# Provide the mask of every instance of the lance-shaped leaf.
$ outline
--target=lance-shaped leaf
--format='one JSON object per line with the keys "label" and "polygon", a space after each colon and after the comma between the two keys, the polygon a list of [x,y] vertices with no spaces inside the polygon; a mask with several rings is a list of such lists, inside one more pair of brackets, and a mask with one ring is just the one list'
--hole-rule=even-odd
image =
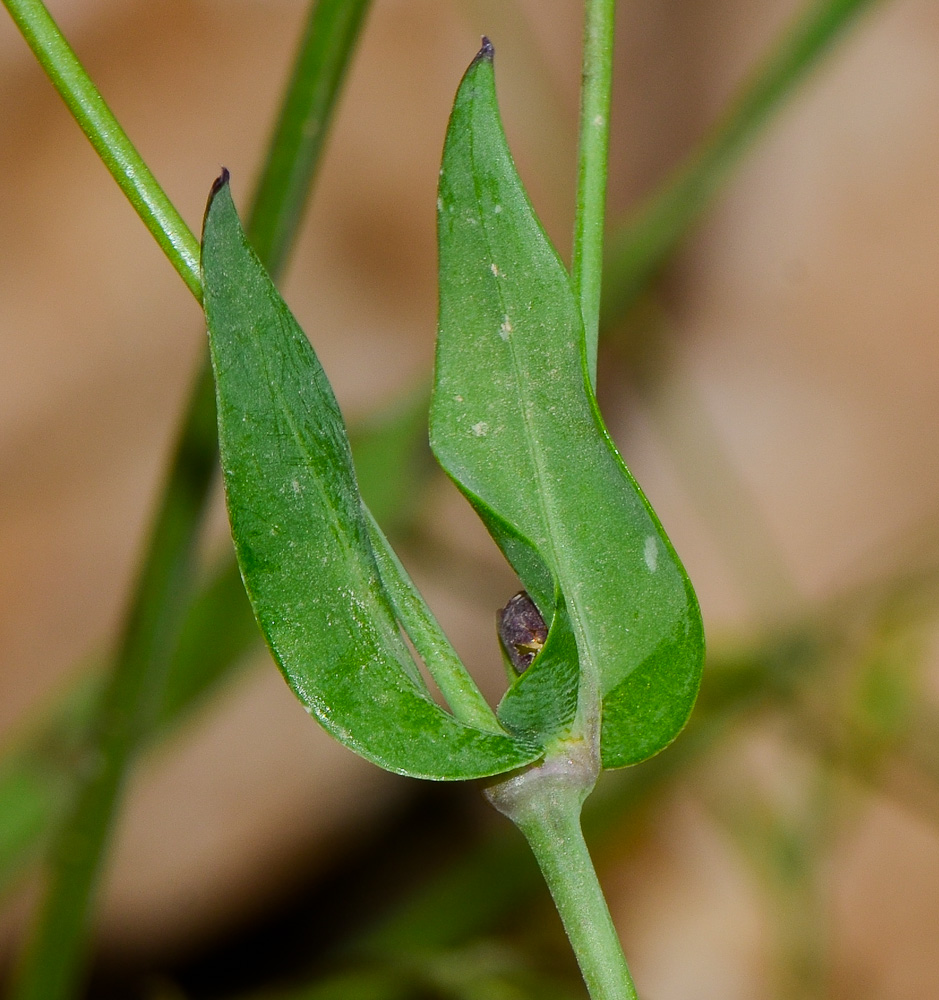
{"label": "lance-shaped leaf", "polygon": [[388,770],[420,777],[450,779],[486,776],[516,768],[539,757],[541,749],[501,731],[493,719],[490,728],[466,725],[434,703],[406,647],[374,557],[366,516],[356,485],[346,431],[331,388],[308,341],[245,239],[224,174],[213,190],[204,224],[202,257],[204,298],[217,391],[221,456],[230,520],[241,572],[258,621],[285,678],[308,710],[342,743]]}
{"label": "lance-shaped leaf", "polygon": [[431,444],[439,460],[480,514],[542,612],[552,612],[551,578],[560,588],[576,640],[581,672],[581,698],[602,695],[601,751],[604,767],[617,767],[644,759],[670,742],[685,723],[697,692],[703,656],[703,629],[693,589],[658,520],[620,458],[602,422],[586,373],[581,319],[565,269],[534,214],[509,153],[496,104],[491,47],[487,42],[464,76],[457,95],[445,143],[438,198],[440,305],[435,384],[431,416]]}

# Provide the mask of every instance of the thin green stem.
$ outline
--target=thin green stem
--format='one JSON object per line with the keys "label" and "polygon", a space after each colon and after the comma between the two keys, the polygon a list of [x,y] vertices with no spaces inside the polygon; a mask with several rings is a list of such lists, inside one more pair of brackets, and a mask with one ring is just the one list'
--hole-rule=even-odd
{"label": "thin green stem", "polygon": [[544,763],[490,787],[486,794],[495,807],[517,825],[528,842],[554,901],[592,1000],[638,1000],[620,942],[583,836],[580,819],[583,802],[596,782],[598,767],[595,754],[583,743],[572,743],[546,759]]}
{"label": "thin green stem", "polygon": [[199,242],[168,198],[114,116],[41,0],[2,0],[41,65],[87,137],[142,220],[197,300],[202,301]]}
{"label": "thin green stem", "polygon": [[608,169],[609,125],[611,102],[615,0],[587,0],[585,9],[577,197],[572,260],[572,277],[575,294],[578,298],[584,322],[587,363],[592,385],[596,385],[597,348],[601,295],[604,220]]}
{"label": "thin green stem", "polygon": [[246,230],[253,247],[271,275],[276,277],[281,271],[301,221],[348,66],[371,0],[322,0],[313,4],[296,56],[290,81],[269,146],[254,205],[248,216]]}
{"label": "thin green stem", "polygon": [[12,996],[17,1000],[62,1000],[72,995],[83,966],[95,889],[110,838],[112,822],[133,754],[153,727],[174,642],[184,616],[194,548],[214,470],[204,456],[214,453],[215,427],[213,398],[201,388],[196,393],[177,452],[176,466],[160,505],[123,629],[113,671],[104,692],[93,730],[93,768],[77,797],[73,811],[51,850],[49,889],[40,908],[36,930],[27,947]]}
{"label": "thin green stem", "polygon": [[550,891],[573,949],[592,1000],[637,1000],[638,996],[628,968],[622,948],[582,833],[578,809],[550,799],[543,809],[536,812],[523,824],[518,824],[530,846]]}
{"label": "thin green stem", "polygon": [[[51,850],[49,884],[12,993],[16,1000],[63,1000],[72,995],[83,971],[95,890],[124,783],[137,750],[153,730],[165,693],[165,680],[181,631],[192,586],[192,557],[201,528],[204,507],[217,465],[214,388],[208,364],[202,365],[197,380],[130,604],[110,677],[105,688],[89,744],[94,765],[76,796],[75,804]],[[80,124],[137,210],[197,297],[201,297],[200,246],[157,186],[44,8],[37,0],[3,0]],[[256,200],[270,205],[266,212],[299,214],[297,204],[270,197],[263,187],[291,175],[294,191],[307,191],[322,149],[321,137],[309,154],[310,135],[329,124],[328,105],[320,121],[312,121],[292,91],[284,99],[292,114],[282,114],[275,141],[285,143],[301,160],[292,165],[285,157],[275,175],[266,174]],[[326,90],[335,101],[342,73],[335,73],[336,60],[348,63],[356,34],[340,30],[338,37],[307,32],[297,61],[316,73],[324,63],[308,58],[310,47],[342,51],[331,62],[334,84]],[[281,233],[277,265],[281,267],[298,221],[269,219],[260,208],[251,214],[258,228],[265,224]],[[350,5],[344,0],[321,0],[315,5],[327,29],[345,23],[328,13]],[[291,85],[322,104],[322,91],[295,71]],[[305,143],[293,134],[304,131]]]}

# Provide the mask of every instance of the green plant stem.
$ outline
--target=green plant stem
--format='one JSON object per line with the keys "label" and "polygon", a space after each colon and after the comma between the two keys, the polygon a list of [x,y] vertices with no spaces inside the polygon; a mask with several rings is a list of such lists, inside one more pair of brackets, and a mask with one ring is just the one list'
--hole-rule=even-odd
{"label": "green plant stem", "polygon": [[579,820],[579,809],[551,798],[541,810],[534,811],[526,822],[518,824],[533,852],[550,891],[573,949],[592,1000],[637,1000],[637,995],[616,930],[583,837]]}
{"label": "green plant stem", "polygon": [[202,301],[199,242],[168,198],[114,116],[41,0],[2,0],[39,62],[107,168],[167,257],[197,300]]}
{"label": "green plant stem", "polygon": [[96,750],[90,774],[78,795],[73,812],[51,849],[49,890],[39,911],[37,928],[26,949],[12,996],[18,1000],[62,1000],[72,995],[83,965],[96,883],[110,838],[112,820],[134,752],[151,729],[161,699],[164,677],[183,615],[195,544],[214,471],[204,455],[213,453],[215,434],[213,397],[196,391],[177,452],[176,468],[161,502],[118,647],[115,666],[105,690],[93,733]]}
{"label": "green plant stem", "polygon": [[536,766],[490,787],[486,794],[494,806],[516,824],[529,844],[555,903],[592,1000],[638,1000],[620,942],[582,833],[580,818],[583,802],[595,784],[598,772],[595,754],[587,749],[587,743],[573,743]]}
{"label": "green plant stem", "polygon": [[784,101],[863,10],[873,5],[877,0],[813,0],[805,11],[779,39],[702,142],[661,187],[637,210],[631,221],[620,227],[608,254],[604,275],[601,322],[605,327],[623,315],[712,200],[751,141]]}
{"label": "green plant stem", "polygon": [[587,0],[585,10],[577,196],[572,261],[572,277],[575,294],[579,301],[585,329],[587,365],[592,385],[596,384],[597,354],[603,257],[603,239],[607,180],[613,56],[615,0]]}
{"label": "green plant stem", "polygon": [[349,54],[354,48],[372,0],[321,0],[312,6],[293,66],[290,82],[278,118],[261,175],[254,205],[248,216],[246,230],[253,247],[271,275],[276,277],[282,269],[300,223],[349,62]]}
{"label": "green plant stem", "polygon": [[[131,601],[111,675],[104,691],[90,741],[95,762],[77,795],[73,809],[51,849],[49,886],[39,910],[35,931],[24,952],[13,995],[18,1000],[64,1000],[72,994],[83,970],[95,888],[126,777],[137,750],[151,732],[164,694],[165,678],[180,632],[191,589],[192,557],[201,528],[204,507],[217,465],[214,386],[207,361],[200,369]],[[57,88],[157,241],[175,250],[182,232],[193,242],[188,256],[166,252],[198,299],[201,295],[200,248],[139,158],[42,4],[34,0],[3,0]],[[265,174],[256,200],[292,217],[273,224],[260,209],[251,214],[257,227],[267,226],[280,233],[278,269],[300,222],[296,203],[268,197],[263,186],[291,177],[294,191],[307,191],[322,152],[322,136],[331,118],[323,104],[323,91],[295,72],[274,141],[285,143],[301,159],[292,165],[285,156],[275,174]],[[336,61],[348,63],[356,34],[340,29],[338,37],[307,31],[296,62],[317,73],[324,61],[309,58],[310,47],[333,52],[330,68],[335,82],[324,91],[335,101],[342,74],[335,71]],[[345,21],[328,13],[350,5],[344,0],[322,0],[314,6],[326,28],[343,28]],[[317,121],[304,113],[304,102],[294,97],[298,88],[326,112]],[[153,211],[154,191],[158,192],[167,211]]]}
{"label": "green plant stem", "polygon": [[[90,735],[108,676],[101,661],[80,665],[75,679],[0,751],[0,903],[26,870],[43,858],[62,824],[85,770],[84,761],[94,753]],[[229,553],[207,576],[188,605],[169,667],[157,723],[150,739],[165,738],[170,730],[237,674],[236,667],[263,654],[263,643],[234,558]],[[421,493],[430,464],[412,453],[427,448],[426,442],[415,442],[410,429],[416,419],[426,426],[426,394],[422,389],[403,411],[397,403],[390,412],[381,411],[352,434],[353,452],[360,487],[371,508],[380,507],[382,519],[391,521],[398,530],[407,531],[417,510],[407,502]],[[396,495],[388,497],[388,470],[397,472]]]}

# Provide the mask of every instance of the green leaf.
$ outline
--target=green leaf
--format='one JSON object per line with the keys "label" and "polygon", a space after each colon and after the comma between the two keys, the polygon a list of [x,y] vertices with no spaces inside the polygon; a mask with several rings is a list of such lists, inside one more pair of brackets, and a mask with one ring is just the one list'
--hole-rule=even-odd
{"label": "green leaf", "polygon": [[371,513],[366,508],[366,515],[375,561],[382,584],[393,606],[399,622],[412,642],[417,653],[427,667],[445,700],[463,722],[487,731],[503,732],[499,722],[460,660],[456,652],[412,581]]}
{"label": "green leaf", "polygon": [[480,514],[546,619],[553,608],[551,584],[555,580],[564,598],[579,653],[581,699],[603,697],[601,748],[604,767],[616,767],[640,761],[670,743],[688,718],[698,687],[703,656],[703,628],[693,590],[653,511],[625,467],[604,426],[586,375],[582,323],[567,273],[534,214],[509,154],[496,103],[491,47],[486,45],[468,69],[457,95],[445,143],[438,202],[440,312],[434,394],[431,413],[431,444],[440,462]]}
{"label": "green leaf", "polygon": [[205,218],[202,255],[206,313],[217,388],[220,447],[230,519],[242,576],[260,626],[287,681],[308,710],[343,744],[383,767],[399,773],[428,778],[468,778],[501,773],[537,759],[542,750],[506,734],[482,731],[459,721],[432,701],[404,642],[374,559],[365,512],[356,486],[347,436],[333,393],[311,347],[245,239],[224,175],[213,191]]}

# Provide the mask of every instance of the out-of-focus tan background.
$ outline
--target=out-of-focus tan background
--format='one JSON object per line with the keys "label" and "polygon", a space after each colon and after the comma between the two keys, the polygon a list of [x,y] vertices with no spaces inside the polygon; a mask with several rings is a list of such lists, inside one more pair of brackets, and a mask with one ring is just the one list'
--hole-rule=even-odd
{"label": "out-of-focus tan background", "polygon": [[[934,541],[939,520],[939,7],[931,0],[882,0],[865,16],[766,131],[662,280],[648,310],[669,351],[642,384],[617,374],[621,351],[608,347],[600,394],[614,436],[664,522],[698,590],[712,647],[736,641],[902,564]],[[0,30],[0,733],[9,733],[114,637],[173,435],[204,342],[198,309],[89,148],[4,14]],[[535,205],[566,258],[572,217],[581,5],[573,0],[377,0],[349,79],[318,188],[284,290],[315,345],[350,422],[424,379],[432,360],[435,313],[434,199],[439,156],[452,93],[483,32],[493,37],[506,129]],[[101,937],[124,948],[166,949],[216,931],[283,884],[300,847],[328,863],[337,842],[356,836],[408,793],[408,781],[381,773],[325,737],[268,664],[246,672],[142,766],[123,817],[101,907]],[[245,205],[307,5],[297,0],[59,0],[51,6],[106,98],[186,219],[197,228],[210,182],[225,164],[237,199]],[[774,933],[761,886],[712,803],[736,782],[783,796],[808,764],[796,740],[765,726],[739,738],[701,781],[678,782],[628,858],[613,857],[602,869],[635,975],[650,999],[766,996]],[[750,67],[800,6],[790,1],[621,2],[609,205],[617,219],[658,183],[701,136]],[[855,789],[848,822],[825,860],[823,896],[835,996],[928,1000],[939,980],[939,828],[880,792]],[[441,482],[426,500],[427,530],[485,565],[493,588],[415,569],[456,643],[495,697],[501,670],[492,631],[492,611],[512,593],[513,581],[459,500]],[[28,885],[1,922],[7,944],[24,921],[33,892]],[[224,544],[225,526],[219,501],[210,548]],[[927,656],[927,689],[939,693],[939,672]]]}

